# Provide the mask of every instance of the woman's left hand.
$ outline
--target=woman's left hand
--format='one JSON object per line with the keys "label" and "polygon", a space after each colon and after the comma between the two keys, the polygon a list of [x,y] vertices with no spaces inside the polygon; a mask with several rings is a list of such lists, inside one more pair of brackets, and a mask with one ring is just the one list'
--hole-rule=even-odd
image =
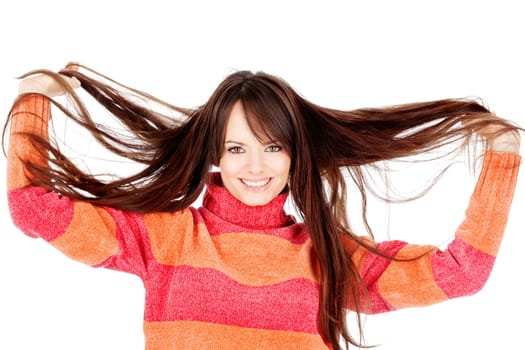
{"label": "woman's left hand", "polygon": [[485,137],[487,141],[489,150],[499,153],[511,152],[519,154],[520,148],[520,135],[517,130],[507,131],[499,134],[499,130],[501,130],[502,126],[493,124],[476,131],[479,135]]}

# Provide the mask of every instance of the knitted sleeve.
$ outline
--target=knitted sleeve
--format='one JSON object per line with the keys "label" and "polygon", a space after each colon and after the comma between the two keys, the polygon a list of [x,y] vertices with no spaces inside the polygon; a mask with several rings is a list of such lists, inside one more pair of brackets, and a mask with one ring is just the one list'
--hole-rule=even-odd
{"label": "knitted sleeve", "polygon": [[29,95],[16,105],[12,112],[7,164],[7,178],[8,200],[11,217],[15,226],[31,237],[42,238],[71,258],[92,266],[102,266],[136,274],[142,277],[145,273],[152,258],[147,246],[149,241],[146,227],[142,216],[136,214],[105,207],[96,206],[82,201],[76,201],[41,187],[32,185],[27,175],[23,161],[46,166],[48,161],[48,155],[31,141],[27,134],[33,134],[48,140],[48,122],[51,112],[49,99],[38,95]]}
{"label": "knitted sleeve", "polygon": [[514,192],[521,157],[512,153],[495,153],[488,151],[485,156],[481,172],[468,206],[465,217],[456,232],[453,240],[444,251],[432,246],[414,245],[399,241],[389,241],[378,243],[376,247],[388,255],[405,261],[385,259],[362,248],[358,248],[351,256],[361,273],[369,293],[370,305],[363,305],[361,309],[372,314],[409,307],[423,306],[478,292],[485,284],[493,267],[506,225]]}

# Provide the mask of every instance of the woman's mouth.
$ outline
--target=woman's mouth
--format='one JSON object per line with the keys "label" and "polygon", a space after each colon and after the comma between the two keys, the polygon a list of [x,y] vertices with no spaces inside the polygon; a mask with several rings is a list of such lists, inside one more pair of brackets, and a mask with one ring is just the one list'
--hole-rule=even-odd
{"label": "woman's mouth", "polygon": [[267,178],[265,179],[252,180],[248,179],[240,179],[241,182],[245,185],[249,187],[262,187],[267,185],[271,180],[271,178]]}

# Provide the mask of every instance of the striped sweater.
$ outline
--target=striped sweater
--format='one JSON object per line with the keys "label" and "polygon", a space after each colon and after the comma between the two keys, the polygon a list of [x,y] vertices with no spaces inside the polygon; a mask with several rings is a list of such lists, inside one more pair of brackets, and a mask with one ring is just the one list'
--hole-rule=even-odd
{"label": "striped sweater", "polygon": [[[169,213],[137,214],[77,201],[33,185],[25,175],[21,159],[44,165],[48,160],[21,132],[36,134],[46,138],[50,108],[49,100],[41,96],[30,95],[14,108],[8,152],[8,197],[11,216],[15,225],[29,236],[42,238],[71,258],[95,267],[104,267],[138,275],[143,281],[146,292],[144,323],[147,350],[194,349],[330,349],[320,336],[317,325],[319,290],[315,256],[310,238],[302,223],[298,223],[283,210],[287,195],[283,193],[263,207],[251,207],[240,203],[221,186],[216,175],[207,187],[202,206]],[[514,191],[520,160],[518,155],[487,152],[480,175],[464,219],[457,231],[454,239],[445,250],[397,241],[374,243],[379,249],[398,258],[417,257],[408,261],[392,261],[378,256],[348,241],[346,245],[348,256],[357,266],[368,289],[371,314],[409,307],[423,306],[474,293],[480,290],[489,276],[502,238]]]}

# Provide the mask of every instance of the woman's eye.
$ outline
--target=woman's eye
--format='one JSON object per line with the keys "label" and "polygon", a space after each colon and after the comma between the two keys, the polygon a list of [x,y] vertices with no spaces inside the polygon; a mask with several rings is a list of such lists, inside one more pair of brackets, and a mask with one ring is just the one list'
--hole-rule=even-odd
{"label": "woman's eye", "polygon": [[228,152],[233,153],[244,153],[244,149],[242,147],[236,146],[232,146],[234,147],[227,148]]}
{"label": "woman's eye", "polygon": [[282,150],[282,147],[278,145],[273,145],[269,146],[266,150],[268,152],[278,152]]}

